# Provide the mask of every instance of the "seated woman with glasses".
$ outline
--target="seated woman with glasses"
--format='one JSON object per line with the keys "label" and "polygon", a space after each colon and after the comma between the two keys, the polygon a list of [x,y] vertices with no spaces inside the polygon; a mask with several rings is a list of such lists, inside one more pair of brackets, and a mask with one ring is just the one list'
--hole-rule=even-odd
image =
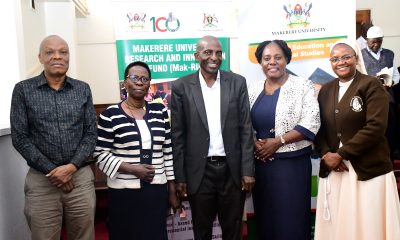
{"label": "seated woman with glasses", "polygon": [[144,99],[150,87],[151,73],[147,64],[139,61],[131,63],[126,67],[124,84],[128,95],[127,99],[116,105],[109,106],[100,116],[98,124],[98,139],[94,154],[99,168],[107,175],[109,219],[109,240],[142,239],[167,239],[166,222],[168,206],[168,201],[173,209],[179,209],[180,203],[175,192],[170,126],[167,109],[163,104],[147,102]]}
{"label": "seated woman with glasses", "polygon": [[400,213],[399,198],[387,141],[385,137],[385,132],[387,124],[389,101],[388,94],[379,80],[375,77],[364,75],[359,71],[365,71],[360,68],[360,53],[356,44],[349,42],[337,42],[331,49],[330,55],[331,67],[338,77],[322,86],[319,93],[318,100],[320,105],[321,127],[316,137],[316,148],[321,157],[320,173],[315,230],[315,239],[329,239],[333,240],[352,239],[400,239]]}

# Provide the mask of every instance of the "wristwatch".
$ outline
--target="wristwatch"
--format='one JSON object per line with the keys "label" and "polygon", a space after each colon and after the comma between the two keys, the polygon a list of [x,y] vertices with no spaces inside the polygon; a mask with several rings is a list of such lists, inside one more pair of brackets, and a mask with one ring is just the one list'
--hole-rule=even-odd
{"label": "wristwatch", "polygon": [[280,136],[280,140],[282,144],[282,146],[286,144],[286,142],[282,135]]}

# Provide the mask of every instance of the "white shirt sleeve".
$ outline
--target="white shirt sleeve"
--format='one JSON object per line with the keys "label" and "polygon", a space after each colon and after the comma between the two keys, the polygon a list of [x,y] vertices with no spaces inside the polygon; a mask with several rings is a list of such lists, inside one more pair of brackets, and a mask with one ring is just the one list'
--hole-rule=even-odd
{"label": "white shirt sleeve", "polygon": [[397,67],[398,66],[395,61],[395,58],[393,61],[393,68],[392,79],[394,83],[394,85],[399,83],[400,75],[400,74]]}

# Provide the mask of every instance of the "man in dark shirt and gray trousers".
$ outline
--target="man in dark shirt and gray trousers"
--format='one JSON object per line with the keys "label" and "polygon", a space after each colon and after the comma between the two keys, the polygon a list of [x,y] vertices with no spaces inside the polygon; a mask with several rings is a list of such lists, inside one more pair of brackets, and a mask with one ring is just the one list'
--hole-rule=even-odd
{"label": "man in dark shirt and gray trousers", "polygon": [[40,46],[39,59],[44,68],[44,72],[37,76],[17,83],[13,91],[10,117],[12,141],[15,148],[26,160],[30,168],[25,179],[25,213],[31,232],[32,240],[41,239],[60,239],[62,223],[64,218],[69,240],[90,240],[94,238],[95,191],[93,182],[94,176],[90,167],[85,164],[94,149],[97,137],[96,126],[96,116],[92,100],[91,91],[88,84],[65,76],[69,66],[69,47],[65,40],[55,35],[45,37]]}

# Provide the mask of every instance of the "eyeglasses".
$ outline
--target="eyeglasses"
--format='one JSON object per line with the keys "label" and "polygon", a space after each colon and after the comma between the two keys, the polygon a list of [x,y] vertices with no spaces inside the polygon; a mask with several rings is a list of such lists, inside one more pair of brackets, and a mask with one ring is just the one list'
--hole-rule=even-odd
{"label": "eyeglasses", "polygon": [[147,83],[151,80],[150,79],[144,76],[130,75],[128,75],[127,78],[128,79],[133,82],[136,83],[140,80],[143,83]]}
{"label": "eyeglasses", "polygon": [[337,57],[330,58],[329,61],[333,63],[338,63],[340,61],[344,61],[344,62],[349,60],[353,57],[357,55],[345,55],[339,58]]}

